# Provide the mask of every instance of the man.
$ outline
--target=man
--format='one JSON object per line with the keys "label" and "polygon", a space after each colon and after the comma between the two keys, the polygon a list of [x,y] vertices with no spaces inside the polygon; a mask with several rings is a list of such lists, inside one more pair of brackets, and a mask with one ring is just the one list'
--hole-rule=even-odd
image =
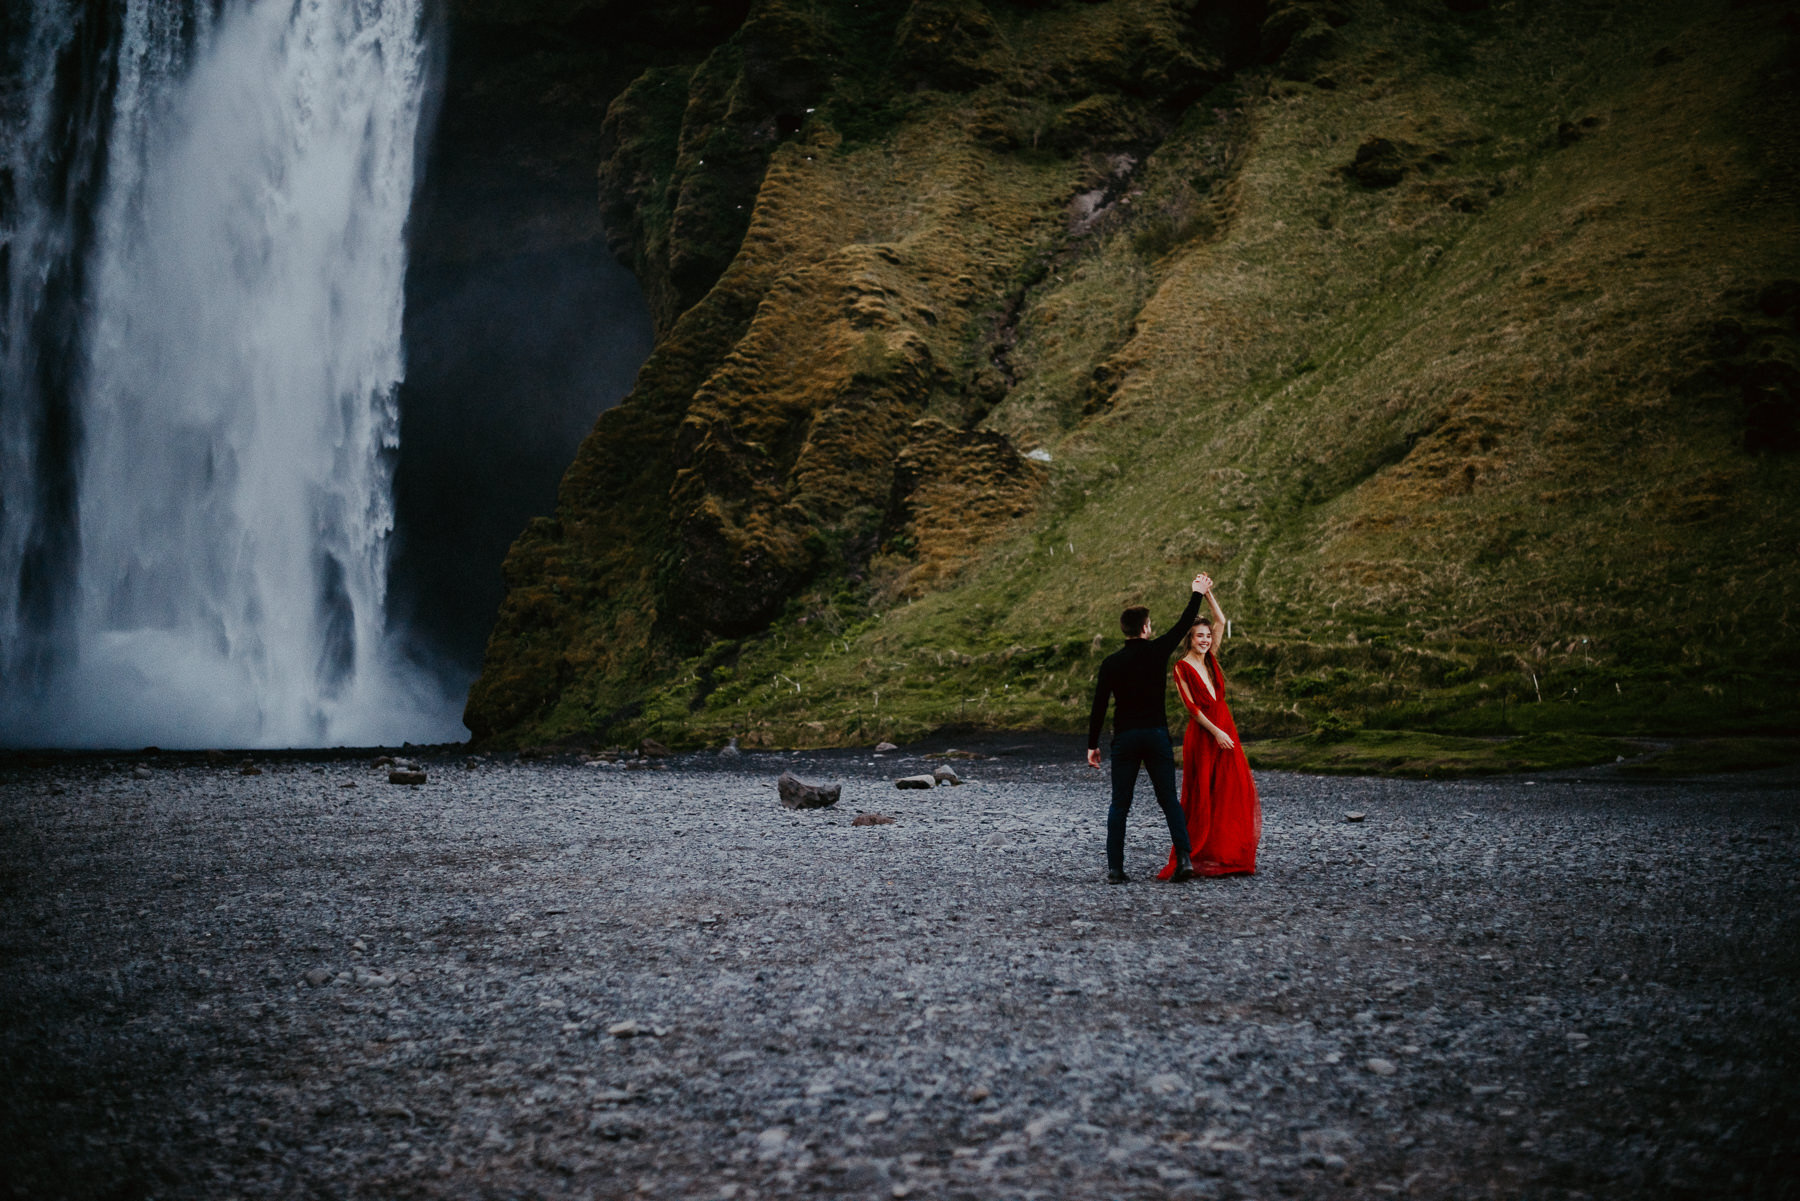
{"label": "man", "polygon": [[1154,637],[1147,607],[1131,606],[1121,614],[1121,627],[1127,638],[1124,646],[1101,663],[1090,717],[1087,763],[1096,770],[1100,768],[1099,738],[1110,699],[1116,701],[1112,743],[1112,800],[1108,818],[1106,849],[1109,884],[1125,884],[1129,879],[1124,870],[1125,828],[1140,766],[1148,771],[1158,803],[1164,813],[1177,856],[1172,883],[1193,878],[1185,819],[1177,799],[1173,750],[1167,727],[1165,685],[1169,675],[1169,658],[1194,623],[1204,594],[1211,589],[1211,579],[1203,573],[1193,578],[1190,600],[1176,624],[1160,638]]}

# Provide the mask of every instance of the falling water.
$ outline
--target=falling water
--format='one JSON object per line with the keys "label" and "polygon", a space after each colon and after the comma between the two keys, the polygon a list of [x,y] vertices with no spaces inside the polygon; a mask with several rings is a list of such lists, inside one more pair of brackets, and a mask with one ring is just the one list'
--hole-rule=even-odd
{"label": "falling water", "polygon": [[[0,639],[0,734],[6,741],[95,745],[293,745],[459,738],[453,707],[400,655],[383,619],[398,416],[405,233],[426,68],[419,0],[230,0],[215,11],[203,0],[116,0],[109,6],[37,0],[21,52],[21,97],[5,111],[5,152],[18,197],[4,210],[8,284],[0,423]],[[83,301],[54,313],[61,276]],[[75,165],[103,182],[78,195]],[[59,354],[73,363],[60,377],[44,365]],[[69,96],[106,93],[84,110]]]}

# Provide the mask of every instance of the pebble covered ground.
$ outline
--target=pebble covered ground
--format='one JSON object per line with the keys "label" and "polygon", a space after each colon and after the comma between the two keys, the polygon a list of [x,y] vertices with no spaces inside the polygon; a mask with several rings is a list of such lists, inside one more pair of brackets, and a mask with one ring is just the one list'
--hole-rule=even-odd
{"label": "pebble covered ground", "polygon": [[[752,1198],[1793,1197],[1800,1193],[1800,882],[1800,781],[1790,772],[1639,784],[1606,771],[1450,783],[1260,775],[1266,830],[1258,876],[1168,885],[1150,880],[1167,844],[1146,784],[1131,826],[1128,887],[1103,884],[1104,784],[1071,747],[1041,743],[954,765],[968,783],[902,793],[891,780],[936,766],[917,752],[675,757],[662,769],[427,754],[423,786],[394,785],[370,755],[263,758],[261,776],[197,756],[12,758],[0,766],[0,1189],[16,1197],[583,1197]],[[783,769],[845,787],[836,809],[781,809],[774,780]],[[893,825],[852,826],[858,812],[891,815]]]}

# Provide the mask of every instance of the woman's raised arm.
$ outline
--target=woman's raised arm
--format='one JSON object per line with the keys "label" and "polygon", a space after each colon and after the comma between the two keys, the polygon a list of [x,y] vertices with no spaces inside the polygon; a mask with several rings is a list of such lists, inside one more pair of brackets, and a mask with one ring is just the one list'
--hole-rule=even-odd
{"label": "woman's raised arm", "polygon": [[1214,653],[1217,654],[1217,644],[1223,640],[1229,627],[1228,622],[1216,597],[1216,589],[1210,587],[1205,594],[1205,598],[1209,606],[1214,622],[1215,644]]}

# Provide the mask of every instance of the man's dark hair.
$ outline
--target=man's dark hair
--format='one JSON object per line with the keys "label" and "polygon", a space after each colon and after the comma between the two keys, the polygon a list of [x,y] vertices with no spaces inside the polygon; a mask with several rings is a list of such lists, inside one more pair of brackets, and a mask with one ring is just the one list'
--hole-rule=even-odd
{"label": "man's dark hair", "polygon": [[1120,620],[1121,629],[1127,637],[1135,637],[1141,634],[1145,623],[1149,616],[1149,609],[1144,606],[1131,606],[1123,610]]}

